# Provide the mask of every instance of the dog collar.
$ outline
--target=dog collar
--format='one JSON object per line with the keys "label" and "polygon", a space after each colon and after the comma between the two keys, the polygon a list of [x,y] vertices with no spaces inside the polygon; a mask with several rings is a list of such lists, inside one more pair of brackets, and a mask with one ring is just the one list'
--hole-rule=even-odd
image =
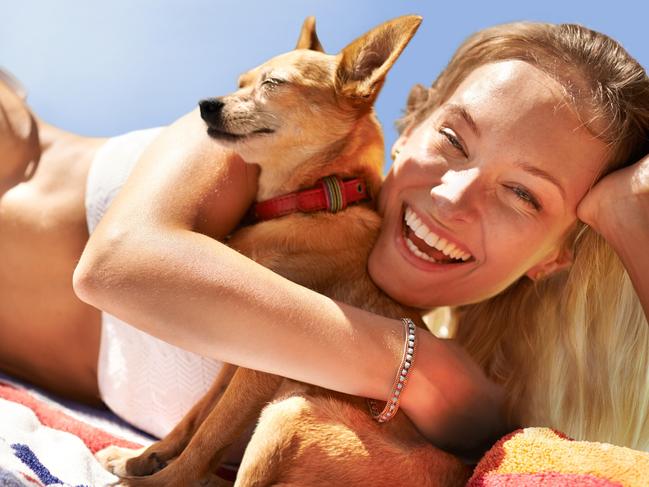
{"label": "dog collar", "polygon": [[318,181],[314,187],[277,197],[255,204],[252,208],[252,217],[258,221],[268,220],[297,212],[307,213],[325,210],[334,213],[343,210],[350,204],[371,199],[364,180],[357,178],[344,181],[337,176],[328,176]]}

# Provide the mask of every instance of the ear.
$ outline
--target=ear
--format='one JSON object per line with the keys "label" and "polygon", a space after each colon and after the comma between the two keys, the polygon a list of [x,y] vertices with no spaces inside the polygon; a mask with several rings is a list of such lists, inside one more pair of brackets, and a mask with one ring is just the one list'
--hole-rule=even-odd
{"label": "ear", "polygon": [[342,94],[351,98],[373,102],[381,87],[387,73],[415,33],[423,19],[419,16],[410,15],[397,18],[380,25],[355,40],[341,51],[339,64],[336,76],[337,88]]}
{"label": "ear", "polygon": [[571,251],[564,246],[554,251],[548,258],[531,268],[526,274],[527,277],[534,281],[538,281],[554,273],[567,268],[571,265],[573,260]]}
{"label": "ear", "polygon": [[297,44],[295,49],[305,49],[318,51],[324,53],[324,49],[317,36],[315,28],[315,16],[311,16],[306,18],[303,24]]}

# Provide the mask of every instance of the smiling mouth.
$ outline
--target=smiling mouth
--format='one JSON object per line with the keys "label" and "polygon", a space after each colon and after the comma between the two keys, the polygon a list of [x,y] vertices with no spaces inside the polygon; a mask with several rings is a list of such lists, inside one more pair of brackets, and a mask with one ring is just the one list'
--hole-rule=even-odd
{"label": "smiling mouth", "polygon": [[476,260],[471,254],[460,249],[454,244],[437,235],[425,225],[410,207],[406,206],[403,215],[403,238],[409,251],[417,257],[427,262],[442,264],[461,264]]}
{"label": "smiling mouth", "polygon": [[245,134],[240,134],[228,132],[222,129],[217,128],[208,126],[207,133],[212,137],[220,140],[233,141],[240,141],[248,138],[253,136],[262,135],[266,135],[271,134],[275,132],[275,130],[268,128],[261,128]]}

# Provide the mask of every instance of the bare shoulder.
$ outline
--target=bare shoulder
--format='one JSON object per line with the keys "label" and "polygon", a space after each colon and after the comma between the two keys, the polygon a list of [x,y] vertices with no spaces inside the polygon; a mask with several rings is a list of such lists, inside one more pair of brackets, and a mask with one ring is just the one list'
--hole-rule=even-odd
{"label": "bare shoulder", "polygon": [[136,225],[147,224],[170,226],[195,230],[217,238],[225,237],[236,226],[254,200],[256,194],[258,171],[256,166],[245,162],[232,151],[222,146],[208,135],[204,124],[196,109],[164,129],[143,154],[109,212],[104,219]]}

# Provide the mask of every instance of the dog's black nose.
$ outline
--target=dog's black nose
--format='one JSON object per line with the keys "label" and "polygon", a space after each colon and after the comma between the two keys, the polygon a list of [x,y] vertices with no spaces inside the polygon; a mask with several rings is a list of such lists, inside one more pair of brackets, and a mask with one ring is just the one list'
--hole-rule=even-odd
{"label": "dog's black nose", "polygon": [[219,125],[221,114],[224,104],[219,98],[210,98],[199,102],[200,111],[202,119],[210,125]]}

